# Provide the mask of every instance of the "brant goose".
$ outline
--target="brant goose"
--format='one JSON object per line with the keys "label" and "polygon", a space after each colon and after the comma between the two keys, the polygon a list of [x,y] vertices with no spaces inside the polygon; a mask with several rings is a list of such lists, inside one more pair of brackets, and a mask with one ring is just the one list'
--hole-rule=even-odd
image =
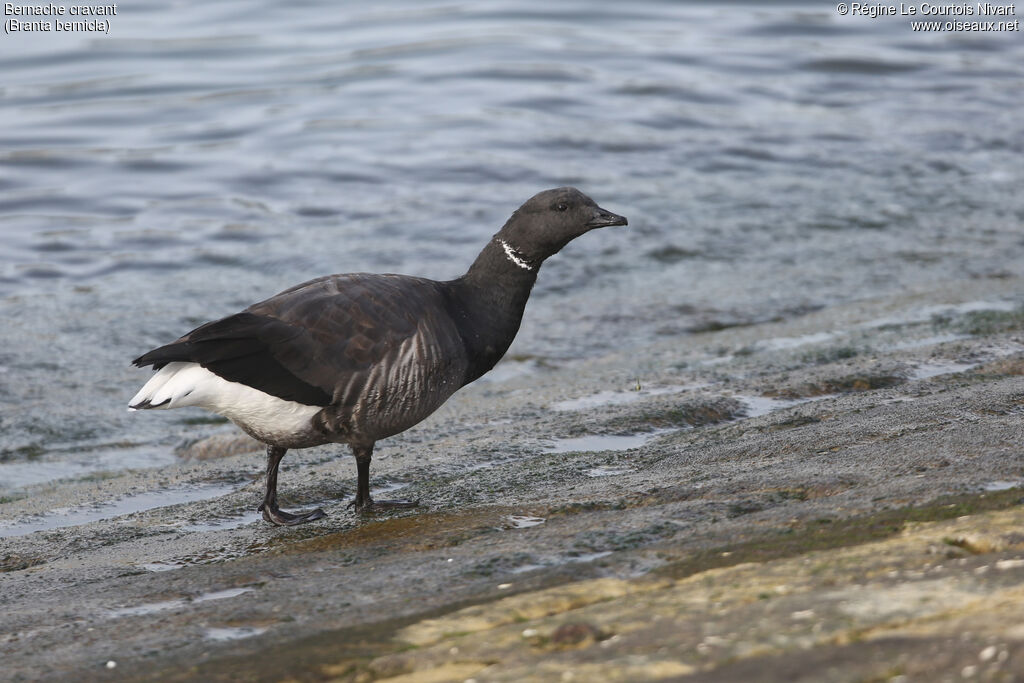
{"label": "brant goose", "polygon": [[[267,446],[266,491],[260,509],[268,523],[292,526],[324,517],[322,509],[291,513],[277,507],[277,470],[286,450],[335,443],[349,444],[357,461],[356,511],[375,506],[369,492],[369,467],[375,442],[406,430],[427,417],[459,389],[489,371],[505,353],[517,333],[527,300],[544,260],[590,229],[627,224],[626,218],[604,210],[579,190],[567,187],[540,192],[520,207],[484,248],[464,276],[445,282],[392,274],[346,274],[325,276],[296,286],[236,314],[200,326],[174,342],[151,351],[132,361],[137,367],[152,366],[157,372],[130,401],[130,410],[198,406],[224,416]],[[417,503],[378,500],[377,505],[411,506]]]}

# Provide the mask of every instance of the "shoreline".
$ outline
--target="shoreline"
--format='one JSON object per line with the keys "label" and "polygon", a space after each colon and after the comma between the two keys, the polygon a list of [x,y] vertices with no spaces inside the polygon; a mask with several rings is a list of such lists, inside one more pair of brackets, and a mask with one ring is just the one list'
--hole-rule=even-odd
{"label": "shoreline", "polygon": [[[291,506],[326,505],[327,519],[295,529],[272,529],[257,519],[263,457],[227,431],[193,446],[171,467],[99,474],[89,479],[28,487],[23,496],[0,503],[0,519],[48,528],[0,538],[5,627],[0,649],[13,680],[185,678],[189,672],[214,680],[245,672],[258,680],[378,680],[417,672],[434,680],[558,680],[566,670],[640,680],[699,673],[713,681],[755,670],[773,680],[832,661],[847,677],[886,675],[926,675],[972,666],[1008,672],[1022,668],[1024,633],[1005,631],[1009,606],[986,620],[987,595],[1020,606],[1013,584],[1024,577],[1024,547],[1011,530],[1020,525],[1024,478],[1020,409],[1024,383],[1024,312],[1019,278],[951,282],[941,291],[920,291],[825,309],[787,321],[717,329],[599,358],[469,386],[420,426],[380,444],[370,485],[424,501],[412,512],[358,517],[346,508],[355,484],[353,459],[327,447],[289,453],[282,466],[282,498]],[[812,605],[854,591],[864,609],[821,613]],[[976,637],[960,646],[942,646],[958,619],[972,622]],[[758,582],[788,573],[805,577],[798,588],[776,594]],[[46,523],[79,511],[93,512],[64,527]],[[672,602],[688,619],[651,616]],[[799,574],[807,563],[823,565],[813,577]],[[954,587],[960,603],[937,600]],[[883,608],[905,592],[919,597]]]}

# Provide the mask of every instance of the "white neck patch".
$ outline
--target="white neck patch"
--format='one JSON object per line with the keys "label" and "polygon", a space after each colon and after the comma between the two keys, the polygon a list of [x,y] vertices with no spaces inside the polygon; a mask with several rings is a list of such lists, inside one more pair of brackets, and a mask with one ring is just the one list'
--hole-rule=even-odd
{"label": "white neck patch", "polygon": [[513,247],[503,240],[499,238],[499,242],[503,248],[509,260],[514,264],[521,268],[528,270],[534,270],[519,254]]}

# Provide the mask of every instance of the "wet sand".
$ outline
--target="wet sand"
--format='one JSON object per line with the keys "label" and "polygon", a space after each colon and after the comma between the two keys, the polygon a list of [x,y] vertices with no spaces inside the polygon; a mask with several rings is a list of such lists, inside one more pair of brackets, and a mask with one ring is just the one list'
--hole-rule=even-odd
{"label": "wet sand", "polygon": [[544,358],[512,358],[501,367],[506,379],[469,386],[421,426],[380,444],[370,477],[377,494],[422,500],[415,511],[358,516],[345,506],[354,492],[355,461],[331,447],[288,453],[280,482],[283,505],[325,508],[328,518],[296,529],[272,529],[257,518],[263,455],[228,427],[215,437],[183,448],[174,465],[29,488],[24,496],[0,503],[0,655],[10,680],[180,679],[397,681],[580,680],[652,680],[691,676],[704,680],[890,680],[938,680],[973,675],[1013,681],[1024,668],[1024,634],[1018,622],[1024,576],[1024,456],[1024,313],[1020,278],[953,280],[946,287],[833,307],[786,321],[717,329],[566,366]]}

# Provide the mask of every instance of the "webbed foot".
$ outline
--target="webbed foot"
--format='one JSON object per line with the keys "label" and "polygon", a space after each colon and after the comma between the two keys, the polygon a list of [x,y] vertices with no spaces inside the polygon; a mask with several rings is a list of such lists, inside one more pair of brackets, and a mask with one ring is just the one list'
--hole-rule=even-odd
{"label": "webbed foot", "polygon": [[304,511],[297,513],[293,513],[282,510],[275,505],[270,505],[262,504],[259,509],[263,514],[263,518],[268,522],[277,526],[294,526],[317,520],[326,517],[326,513],[320,508],[308,511]]}

